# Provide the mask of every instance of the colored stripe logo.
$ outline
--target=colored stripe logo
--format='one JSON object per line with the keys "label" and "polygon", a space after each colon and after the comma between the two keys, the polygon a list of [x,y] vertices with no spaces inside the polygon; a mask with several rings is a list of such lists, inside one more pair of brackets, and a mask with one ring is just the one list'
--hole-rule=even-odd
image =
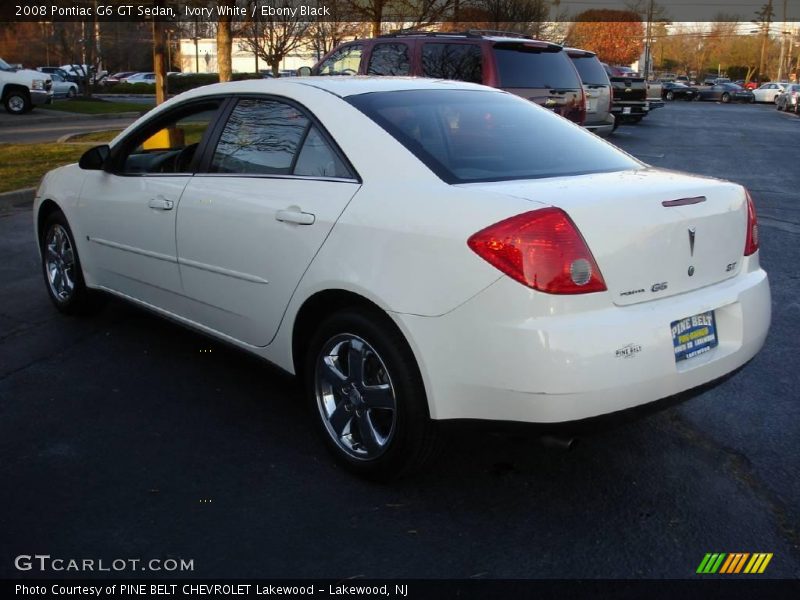
{"label": "colored stripe logo", "polygon": [[773,553],[706,553],[696,571],[697,574],[759,574],[764,573],[773,556]]}

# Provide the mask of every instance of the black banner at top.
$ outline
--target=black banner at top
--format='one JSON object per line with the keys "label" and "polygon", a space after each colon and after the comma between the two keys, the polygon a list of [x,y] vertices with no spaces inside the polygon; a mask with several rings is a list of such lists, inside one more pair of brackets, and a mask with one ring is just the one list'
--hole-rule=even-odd
{"label": "black banner at top", "polygon": [[84,21],[144,22],[154,20],[173,22],[214,22],[225,16],[235,22],[269,19],[279,21],[381,22],[398,24],[479,23],[499,30],[512,23],[584,20],[628,20],[678,22],[707,22],[716,21],[750,23],[755,20],[766,21],[766,13],[772,23],[785,22],[796,26],[800,21],[800,0],[675,0],[240,0],[3,0],[0,10],[0,23],[29,22],[79,22]]}

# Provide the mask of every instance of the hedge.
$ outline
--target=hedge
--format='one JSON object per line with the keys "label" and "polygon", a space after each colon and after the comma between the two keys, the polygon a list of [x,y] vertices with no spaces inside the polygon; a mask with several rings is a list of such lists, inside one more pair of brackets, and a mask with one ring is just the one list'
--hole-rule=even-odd
{"label": "hedge", "polygon": [[[168,77],[167,87],[170,94],[176,94],[199,87],[212,84],[219,82],[219,74],[206,73],[204,74],[170,75]],[[98,93],[131,94],[155,94],[155,84],[137,84],[120,83],[110,86],[97,87],[94,92]],[[254,73],[234,73],[232,79],[236,81],[251,79],[261,79],[262,75]]]}

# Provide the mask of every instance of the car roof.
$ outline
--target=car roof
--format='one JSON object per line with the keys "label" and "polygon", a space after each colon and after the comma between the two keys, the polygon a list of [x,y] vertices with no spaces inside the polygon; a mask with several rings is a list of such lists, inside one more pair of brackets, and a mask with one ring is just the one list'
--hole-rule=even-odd
{"label": "car roof", "polygon": [[187,92],[187,96],[223,93],[270,93],[275,86],[304,86],[317,88],[342,98],[374,92],[385,92],[409,90],[432,90],[459,89],[483,91],[498,91],[481,85],[453,80],[443,80],[409,77],[353,76],[313,76],[309,77],[295,77],[271,79],[255,79],[215,84],[196,89],[198,93]]}

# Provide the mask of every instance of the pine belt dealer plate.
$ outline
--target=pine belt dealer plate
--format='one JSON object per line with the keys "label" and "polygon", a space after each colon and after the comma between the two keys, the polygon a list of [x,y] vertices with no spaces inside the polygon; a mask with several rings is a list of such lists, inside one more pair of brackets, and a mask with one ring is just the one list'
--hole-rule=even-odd
{"label": "pine belt dealer plate", "polygon": [[677,362],[695,357],[710,350],[718,345],[717,334],[714,311],[709,311],[672,322],[671,327],[675,360]]}

